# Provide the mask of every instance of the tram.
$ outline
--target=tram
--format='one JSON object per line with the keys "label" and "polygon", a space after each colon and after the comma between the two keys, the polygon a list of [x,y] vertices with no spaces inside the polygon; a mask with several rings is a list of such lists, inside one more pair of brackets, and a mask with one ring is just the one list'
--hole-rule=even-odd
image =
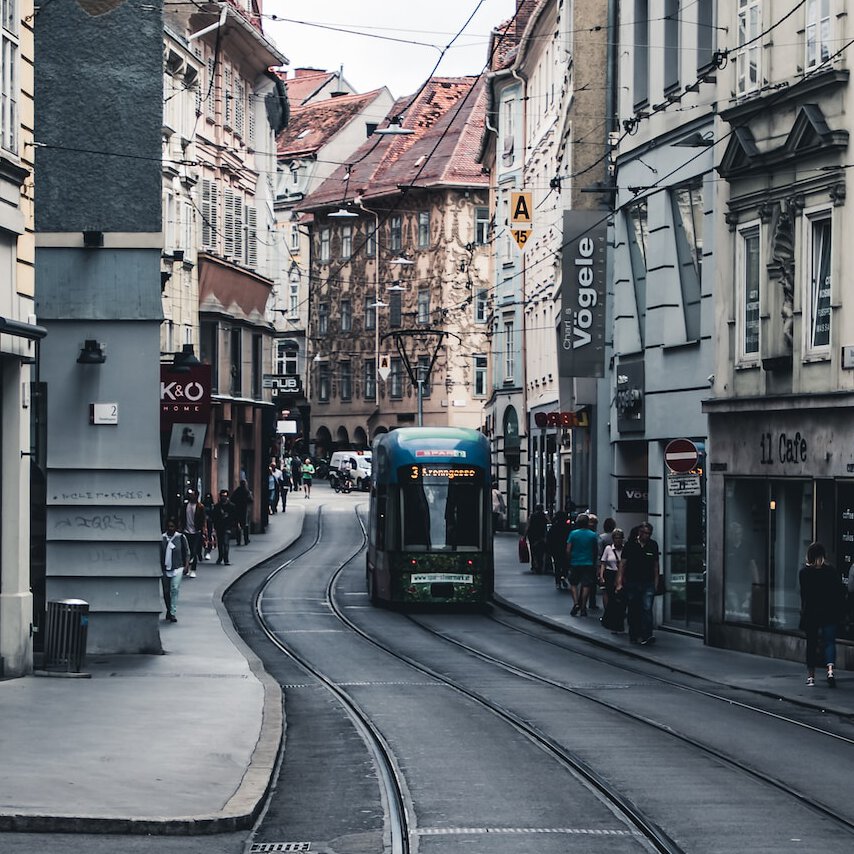
{"label": "tram", "polygon": [[484,435],[475,430],[460,428],[416,428],[399,428],[376,438],[373,445],[373,471],[366,565],[366,583],[371,602],[403,605],[444,604],[474,607],[485,606],[492,596],[494,585],[489,443]]}

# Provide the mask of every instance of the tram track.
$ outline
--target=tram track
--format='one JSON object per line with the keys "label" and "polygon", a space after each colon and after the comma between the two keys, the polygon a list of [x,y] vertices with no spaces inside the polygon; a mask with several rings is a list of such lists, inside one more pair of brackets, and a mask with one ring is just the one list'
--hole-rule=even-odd
{"label": "tram track", "polygon": [[[255,593],[253,604],[255,618],[268,641],[272,644],[336,698],[371,752],[379,777],[382,798],[387,810],[391,854],[410,854],[409,818],[406,806],[405,788],[393,758],[392,753],[381,732],[348,693],[282,640],[273,629],[264,614],[263,605],[264,595],[274,580],[290,566],[319,546],[323,535],[322,504],[317,510],[317,529],[314,541],[300,553],[290,558],[268,574]],[[365,548],[366,536],[362,526],[362,541],[358,549],[341,562],[333,573],[333,577],[344,570]],[[255,826],[263,820],[264,814],[263,810]]]}
{"label": "tram track", "polygon": [[[424,632],[514,676],[544,685],[589,702],[632,721],[660,732],[767,786],[783,793],[818,815],[830,820],[844,830],[854,835],[854,822],[839,815],[836,810],[799,790],[780,779],[772,776],[692,736],[588,692],[496,657],[426,625],[411,615],[406,615],[408,620]],[[601,657],[583,656],[588,661],[593,661],[682,690],[719,701],[799,727],[807,728],[814,733],[854,745],[854,740],[775,713],[675,682],[623,664],[618,664]],[[505,628],[512,629],[542,642],[548,643],[581,657],[581,652],[490,617],[495,622]]]}

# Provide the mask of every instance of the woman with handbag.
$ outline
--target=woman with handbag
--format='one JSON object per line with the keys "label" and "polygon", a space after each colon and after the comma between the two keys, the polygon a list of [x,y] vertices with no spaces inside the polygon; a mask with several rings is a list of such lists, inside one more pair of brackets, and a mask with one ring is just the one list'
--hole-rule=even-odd
{"label": "woman with handbag", "polygon": [[799,578],[801,605],[800,627],[806,634],[807,687],[815,686],[815,670],[817,662],[820,658],[826,666],[828,687],[835,688],[836,636],[838,625],[844,616],[844,596],[838,573],[826,560],[826,550],[820,542],[814,542],[808,547],[805,566],[800,570]]}
{"label": "woman with handbag", "polygon": [[611,534],[612,542],[605,546],[600,561],[598,576],[599,582],[603,587],[603,600],[604,612],[600,621],[604,626],[612,631],[619,633],[624,632],[625,610],[625,602],[621,594],[617,594],[615,590],[617,576],[622,555],[625,537],[624,532],[618,528],[614,528]]}

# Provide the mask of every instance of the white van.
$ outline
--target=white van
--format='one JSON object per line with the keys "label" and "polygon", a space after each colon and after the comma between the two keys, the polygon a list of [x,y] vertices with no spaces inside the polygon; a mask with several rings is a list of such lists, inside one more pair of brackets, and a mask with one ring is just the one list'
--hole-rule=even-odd
{"label": "white van", "polygon": [[347,463],[349,467],[349,475],[357,489],[369,490],[372,467],[372,451],[354,451],[336,451],[332,455],[329,466],[330,470],[340,472],[343,463]]}

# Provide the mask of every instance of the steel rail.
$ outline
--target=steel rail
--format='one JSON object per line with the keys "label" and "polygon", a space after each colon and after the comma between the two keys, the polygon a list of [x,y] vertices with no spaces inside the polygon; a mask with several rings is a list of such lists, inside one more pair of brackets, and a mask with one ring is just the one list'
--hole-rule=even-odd
{"label": "steel rail", "polygon": [[[408,614],[409,621],[431,635],[459,648],[492,665],[527,680],[553,687],[663,733],[770,787],[782,792],[796,800],[802,805],[825,818],[831,819],[844,830],[854,833],[854,821],[841,817],[833,808],[814,799],[777,778],[767,774],[683,732],[588,693],[561,682],[507,662],[425,625]],[[621,668],[631,672],[631,668]]]}
{"label": "steel rail", "polygon": [[[381,794],[386,807],[388,830],[391,843],[391,854],[410,854],[409,823],[402,780],[389,747],[379,730],[348,693],[280,639],[273,631],[263,613],[263,601],[264,595],[272,581],[289,566],[316,548],[322,540],[322,504],[318,508],[317,533],[314,542],[302,552],[286,561],[267,575],[255,595],[253,607],[256,620],[269,641],[308,674],[313,677],[335,696],[372,753],[381,783]],[[335,574],[339,573],[364,550],[367,539],[362,525],[362,542],[357,550],[337,566]]]}

